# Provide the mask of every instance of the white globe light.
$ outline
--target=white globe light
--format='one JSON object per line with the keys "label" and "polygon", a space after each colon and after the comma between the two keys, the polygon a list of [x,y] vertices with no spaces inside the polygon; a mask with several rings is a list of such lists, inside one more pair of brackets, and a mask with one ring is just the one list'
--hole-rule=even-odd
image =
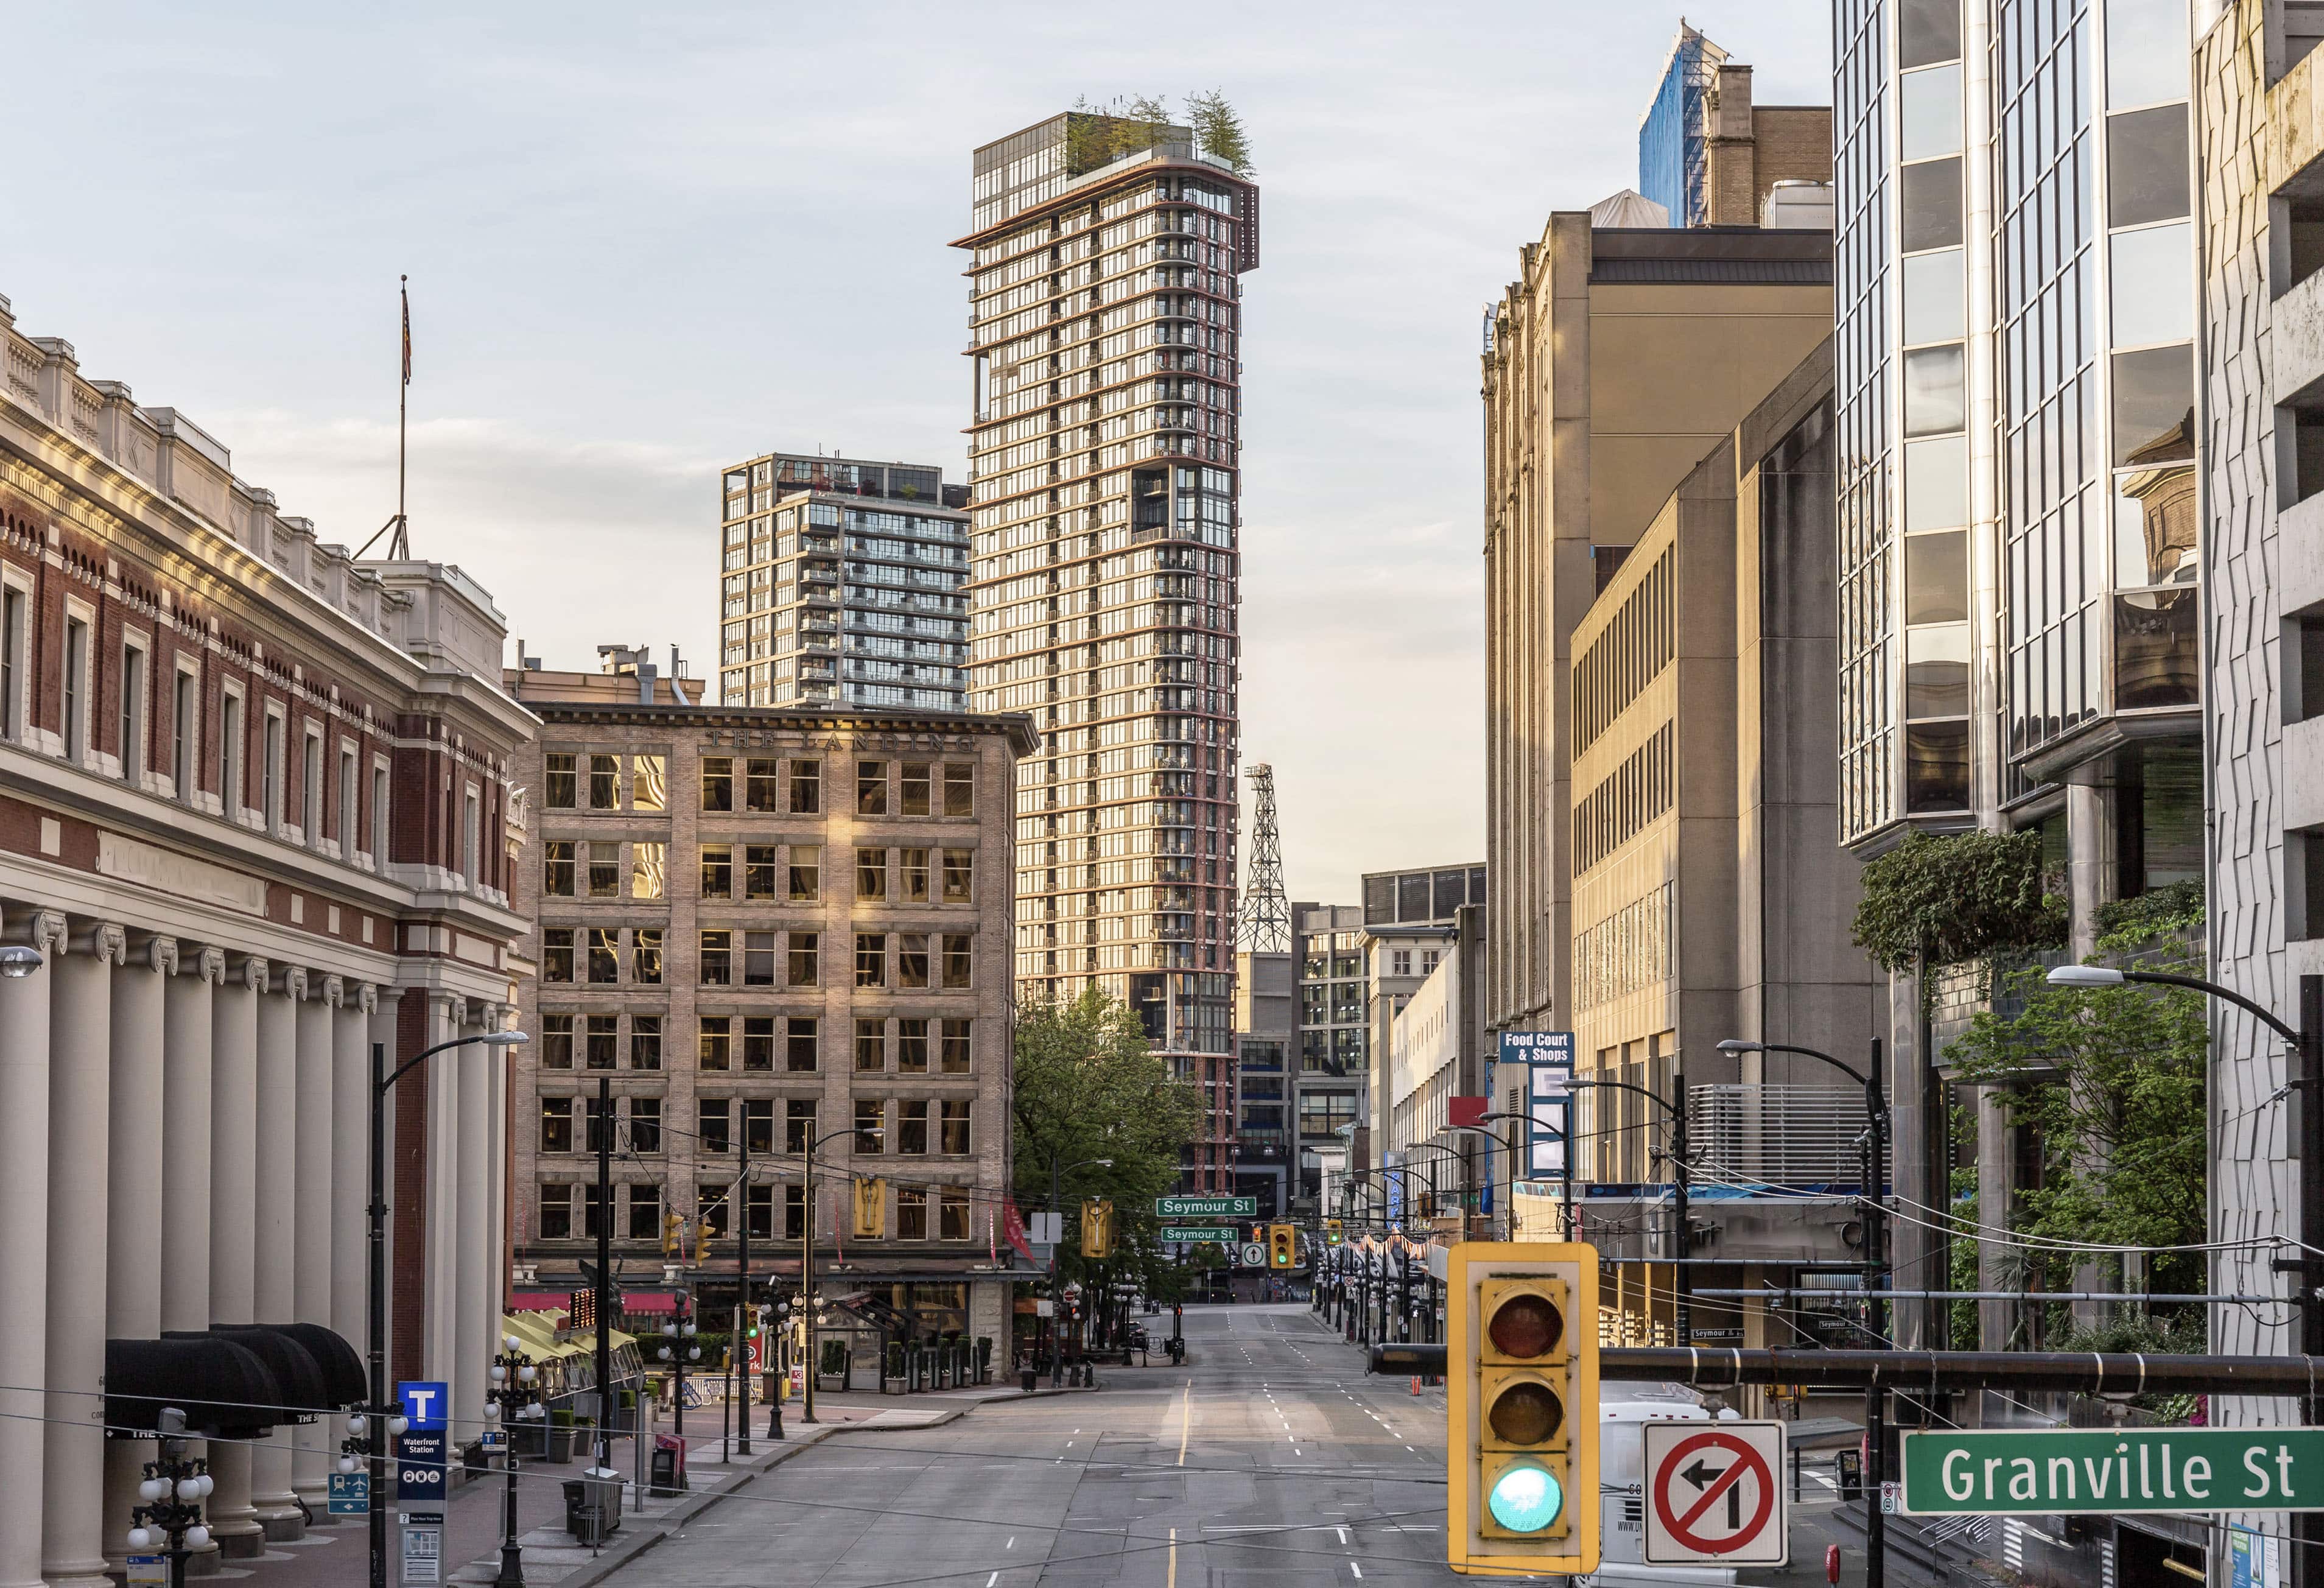
{"label": "white globe light", "polygon": [[359,1463],[356,1457],[352,1454],[342,1454],[338,1460],[338,1471],[343,1473],[352,1473],[358,1470]]}
{"label": "white globe light", "polygon": [[506,1370],[502,1364],[495,1362],[488,1370],[488,1378],[491,1382],[499,1383],[506,1379]]}
{"label": "white globe light", "polygon": [[207,1547],[211,1540],[209,1529],[205,1526],[198,1524],[188,1528],[184,1536],[185,1543],[188,1547],[197,1549]]}
{"label": "white globe light", "polygon": [[141,1500],[149,1503],[160,1500],[168,1491],[166,1481],[156,1478],[148,1478],[139,1484],[138,1493]]}
{"label": "white globe light", "polygon": [[672,1349],[665,1345],[657,1352],[658,1360],[667,1362],[672,1359]]}
{"label": "white globe light", "polygon": [[488,1401],[484,1409],[484,1420],[489,1423],[498,1421],[501,1416],[501,1408],[498,1403]]}
{"label": "white globe light", "polygon": [[350,1434],[360,1436],[365,1433],[368,1426],[366,1417],[361,1414],[353,1414],[346,1418],[346,1426]]}
{"label": "white globe light", "polygon": [[137,1527],[128,1530],[127,1542],[131,1548],[142,1550],[152,1546],[155,1540],[151,1530],[143,1527]]}
{"label": "white globe light", "polygon": [[534,1381],[537,1376],[537,1370],[532,1364],[524,1364],[518,1369],[518,1381],[528,1383]]}
{"label": "white globe light", "polygon": [[676,1336],[679,1332],[679,1326],[675,1323],[665,1323],[662,1326],[662,1333],[667,1336]]}
{"label": "white globe light", "polygon": [[696,1346],[689,1349],[688,1359],[692,1361],[699,1361],[701,1357],[701,1349]]}
{"label": "white globe light", "polygon": [[394,1415],[389,1418],[389,1431],[392,1435],[400,1436],[408,1431],[410,1425],[408,1417],[401,1415]]}
{"label": "white globe light", "polygon": [[503,1336],[503,1343],[506,1350],[512,1353],[517,1351],[521,1345],[520,1338],[512,1334]]}
{"label": "white globe light", "polygon": [[179,1500],[190,1504],[199,1500],[201,1496],[200,1485],[196,1478],[189,1476],[179,1481],[176,1486],[176,1494]]}
{"label": "white globe light", "polygon": [[198,1478],[201,1497],[206,1498],[211,1495],[215,1489],[215,1480],[209,1473],[204,1473]]}

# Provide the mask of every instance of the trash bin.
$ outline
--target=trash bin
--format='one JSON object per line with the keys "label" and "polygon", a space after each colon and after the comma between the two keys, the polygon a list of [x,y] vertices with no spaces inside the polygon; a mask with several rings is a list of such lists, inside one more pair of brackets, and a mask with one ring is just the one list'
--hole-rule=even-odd
{"label": "trash bin", "polygon": [[1036,1390],[1038,1380],[1038,1371],[1034,1367],[1028,1365],[1020,1371],[1020,1389],[1024,1393],[1030,1394]]}
{"label": "trash bin", "polygon": [[682,1439],[669,1435],[657,1435],[650,1460],[650,1494],[658,1499],[672,1497],[685,1491],[688,1486],[685,1464],[686,1448]]}
{"label": "trash bin", "polygon": [[566,1525],[569,1535],[586,1545],[596,1545],[620,1528],[622,1483],[618,1474],[597,1476],[594,1468],[588,1476],[562,1482],[566,1506]]}

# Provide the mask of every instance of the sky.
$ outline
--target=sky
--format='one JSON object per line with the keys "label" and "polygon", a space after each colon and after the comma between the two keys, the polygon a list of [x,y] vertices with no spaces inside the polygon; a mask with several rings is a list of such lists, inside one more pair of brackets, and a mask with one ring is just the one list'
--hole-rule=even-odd
{"label": "sky", "polygon": [[[1680,19],[1677,10],[1580,0],[1419,5],[1280,0],[1224,10],[1106,4],[598,5],[158,5],[21,7],[10,19],[12,161],[0,191],[0,284],[23,332],[72,342],[86,376],[126,381],[143,404],[176,407],[232,449],[236,474],[352,548],[394,512],[398,275],[410,276],[414,346],[409,494],[413,553],[458,564],[493,593],[515,639],[552,668],[594,668],[598,643],[679,645],[695,678],[715,678],[718,467],[773,448],[936,463],[962,480],[969,390],[963,255],[972,149],[1086,98],[1223,89],[1248,127],[1262,192],[1260,269],[1244,278],[1243,762],[1274,766],[1291,897],[1354,903],[1361,872],[1480,860],[1485,855],[1479,362],[1481,318],[1547,218],[1636,183],[1636,130]],[[1758,104],[1829,102],[1829,7],[1819,0],[1691,0],[1685,17],[1754,70]]]}

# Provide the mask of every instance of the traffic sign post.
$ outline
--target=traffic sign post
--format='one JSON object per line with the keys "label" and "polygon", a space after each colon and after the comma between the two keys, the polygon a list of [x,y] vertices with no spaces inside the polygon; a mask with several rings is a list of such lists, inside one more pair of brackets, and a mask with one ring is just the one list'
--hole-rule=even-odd
{"label": "traffic sign post", "polygon": [[1713,1425],[1672,1421],[1641,1425],[1646,1497],[1643,1559],[1651,1565],[1782,1565],[1788,1563],[1787,1501],[1780,1481],[1784,1448],[1784,1426],[1777,1422],[1722,1421]]}
{"label": "traffic sign post", "polygon": [[1913,1432],[1904,1436],[1902,1510],[1908,1515],[2116,1514],[2134,1512],[2289,1511],[2324,1507],[2324,1427],[2227,1428],[2181,1427],[2109,1431]]}
{"label": "traffic sign post", "polygon": [[1247,1268],[1264,1268],[1267,1263],[1268,1252],[1265,1245],[1257,1242],[1247,1242],[1240,1245],[1239,1254],[1241,1266]]}

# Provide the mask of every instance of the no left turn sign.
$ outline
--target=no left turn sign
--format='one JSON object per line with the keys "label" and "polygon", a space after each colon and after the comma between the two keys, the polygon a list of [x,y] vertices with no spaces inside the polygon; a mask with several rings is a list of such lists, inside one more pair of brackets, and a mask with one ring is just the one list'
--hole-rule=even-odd
{"label": "no left turn sign", "polygon": [[1650,1565],[1782,1565],[1788,1562],[1788,1524],[1782,1482],[1784,1429],[1782,1423],[1729,1421],[1711,1424],[1657,1420],[1641,1425],[1646,1493],[1644,1558]]}

